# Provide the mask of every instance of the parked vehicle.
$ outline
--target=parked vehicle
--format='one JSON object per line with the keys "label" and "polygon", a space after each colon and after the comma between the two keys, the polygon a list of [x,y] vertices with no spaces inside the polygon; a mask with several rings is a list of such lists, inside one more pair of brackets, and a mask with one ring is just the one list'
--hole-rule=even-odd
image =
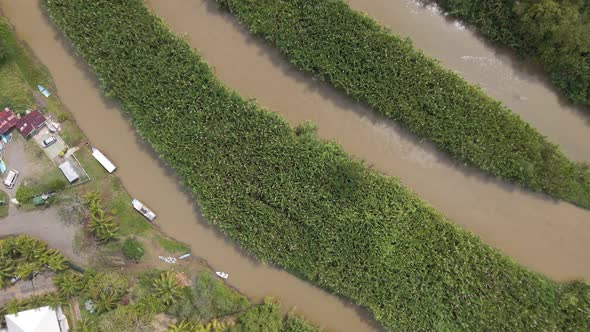
{"label": "parked vehicle", "polygon": [[42,141],[43,147],[47,147],[57,142],[57,140],[54,136],[50,136]]}
{"label": "parked vehicle", "polygon": [[10,170],[8,173],[8,174],[4,181],[4,185],[9,188],[13,188],[19,175],[19,172],[15,170]]}

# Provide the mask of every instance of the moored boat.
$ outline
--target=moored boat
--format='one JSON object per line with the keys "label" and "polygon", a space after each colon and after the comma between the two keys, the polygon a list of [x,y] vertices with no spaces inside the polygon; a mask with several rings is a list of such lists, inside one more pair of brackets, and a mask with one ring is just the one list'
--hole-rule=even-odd
{"label": "moored boat", "polygon": [[218,276],[224,279],[227,279],[229,276],[229,274],[225,272],[224,272],[219,271],[215,272]]}
{"label": "moored boat", "polygon": [[135,210],[136,210],[146,218],[150,221],[151,221],[156,218],[156,214],[148,208],[142,203],[138,200],[137,199],[133,199],[132,201],[132,205]]}
{"label": "moored boat", "polygon": [[43,86],[41,85],[38,85],[38,88],[41,93],[46,97],[48,97],[52,94]]}
{"label": "moored boat", "polygon": [[112,173],[116,168],[116,167],[101,151],[94,147],[92,147],[92,156],[106,169],[108,173]]}

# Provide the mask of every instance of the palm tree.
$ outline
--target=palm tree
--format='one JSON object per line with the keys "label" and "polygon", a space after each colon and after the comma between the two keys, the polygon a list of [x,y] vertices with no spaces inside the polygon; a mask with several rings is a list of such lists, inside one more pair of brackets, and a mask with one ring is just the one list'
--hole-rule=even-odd
{"label": "palm tree", "polygon": [[222,332],[226,331],[229,327],[228,325],[223,322],[218,321],[217,319],[214,319],[210,322],[209,322],[205,328],[205,331],[210,332],[208,331],[215,332]]}
{"label": "palm tree", "polygon": [[14,260],[7,258],[5,258],[0,260],[0,281],[2,280],[9,279],[13,276],[14,276],[16,269],[16,264]]}
{"label": "palm tree", "polygon": [[66,260],[64,256],[58,251],[54,249],[49,249],[46,251],[46,255],[42,258],[43,263],[47,265],[51,270],[56,271],[60,271],[65,269],[66,267]]}
{"label": "palm tree", "polygon": [[5,307],[8,314],[15,314],[18,312],[23,310],[24,309],[22,304],[21,301],[18,300],[14,298],[7,303]]}
{"label": "palm tree", "polygon": [[72,332],[98,332],[98,328],[96,326],[96,322],[88,317],[85,317],[84,319],[78,322],[76,326],[72,329]]}
{"label": "palm tree", "polygon": [[176,278],[170,271],[165,271],[167,272],[162,273],[158,279],[154,280],[153,285],[155,289],[156,295],[159,296],[162,301],[165,305],[170,305],[176,302],[177,299],[181,297],[182,293],[181,287]]}
{"label": "palm tree", "polygon": [[119,229],[118,228],[113,221],[109,218],[99,219],[92,216],[90,222],[88,226],[90,231],[101,241],[106,242],[116,237],[118,233]]}
{"label": "palm tree", "polygon": [[169,325],[169,328],[167,332],[207,332],[204,328],[202,324],[198,323],[196,324],[190,321],[186,320],[184,320],[179,323],[171,325]]}
{"label": "palm tree", "polygon": [[62,273],[54,278],[54,282],[58,289],[61,296],[65,298],[70,298],[79,294],[80,294],[83,288],[82,278],[78,274],[70,273]]}
{"label": "palm tree", "polygon": [[97,298],[93,300],[96,309],[98,313],[103,313],[112,310],[116,308],[120,300],[119,296],[108,289],[105,289]]}
{"label": "palm tree", "polygon": [[16,241],[18,248],[18,250],[21,256],[22,257],[29,261],[35,261],[40,259],[47,250],[46,244],[37,239],[23,235],[16,237]]}

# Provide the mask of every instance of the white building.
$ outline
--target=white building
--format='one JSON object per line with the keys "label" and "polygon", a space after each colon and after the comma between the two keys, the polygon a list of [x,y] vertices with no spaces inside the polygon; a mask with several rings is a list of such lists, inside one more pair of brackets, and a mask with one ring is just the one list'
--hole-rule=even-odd
{"label": "white building", "polygon": [[70,161],[66,161],[60,165],[59,166],[60,169],[69,182],[71,183],[79,179],[79,176]]}
{"label": "white building", "polygon": [[19,312],[16,314],[5,315],[5,317],[7,328],[7,332],[67,332],[69,329],[66,317],[63,314],[59,307],[57,311],[50,307],[43,307]]}

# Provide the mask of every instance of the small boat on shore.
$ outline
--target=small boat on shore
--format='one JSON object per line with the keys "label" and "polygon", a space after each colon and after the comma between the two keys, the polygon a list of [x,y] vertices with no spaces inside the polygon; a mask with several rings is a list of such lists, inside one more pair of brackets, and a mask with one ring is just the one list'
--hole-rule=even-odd
{"label": "small boat on shore", "polygon": [[154,220],[156,216],[156,214],[148,208],[142,203],[138,200],[137,199],[133,199],[132,201],[132,205],[135,210],[136,210],[146,218],[150,221]]}
{"label": "small boat on shore", "polygon": [[108,173],[112,173],[116,168],[116,167],[101,151],[94,147],[92,147],[92,156],[106,169]]}
{"label": "small boat on shore", "polygon": [[43,86],[41,85],[38,85],[38,88],[41,93],[46,97],[48,97],[52,94]]}
{"label": "small boat on shore", "polygon": [[227,279],[229,276],[229,274],[225,272],[218,271],[216,272],[215,272],[217,276],[221,277],[219,278]]}

